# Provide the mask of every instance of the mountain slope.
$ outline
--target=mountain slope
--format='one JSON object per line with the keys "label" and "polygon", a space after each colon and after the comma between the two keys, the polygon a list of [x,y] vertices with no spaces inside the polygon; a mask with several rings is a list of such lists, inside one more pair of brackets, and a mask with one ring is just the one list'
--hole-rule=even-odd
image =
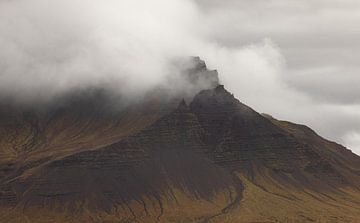
{"label": "mountain slope", "polygon": [[[218,85],[201,91],[193,97],[187,97],[188,103],[176,97],[169,100],[154,100],[158,97],[121,110],[113,110],[101,104],[107,97],[85,103],[57,108],[50,113],[36,113],[36,125],[29,125],[30,121],[21,115],[7,116],[10,112],[4,112],[2,138],[2,171],[0,199],[0,222],[174,222],[360,222],[360,175],[359,168],[360,158],[343,147],[322,138],[307,127],[274,119],[269,116],[261,115],[238,100],[222,86]],[[195,69],[203,70],[201,78],[207,77],[203,63]]]}
{"label": "mountain slope", "polygon": [[[121,140],[140,131],[176,108],[181,97],[190,98],[200,90],[218,85],[217,71],[208,70],[204,62],[199,57],[195,57],[185,61],[181,79],[186,85],[186,89],[177,90],[160,87],[149,92],[144,97],[130,98],[122,97],[104,89],[88,89],[71,92],[58,98],[55,98],[53,102],[45,104],[30,101],[26,104],[19,104],[8,101],[0,101],[0,182],[9,180],[55,160],[85,150],[94,150]],[[179,78],[174,80],[169,80],[170,85],[175,85]]]}

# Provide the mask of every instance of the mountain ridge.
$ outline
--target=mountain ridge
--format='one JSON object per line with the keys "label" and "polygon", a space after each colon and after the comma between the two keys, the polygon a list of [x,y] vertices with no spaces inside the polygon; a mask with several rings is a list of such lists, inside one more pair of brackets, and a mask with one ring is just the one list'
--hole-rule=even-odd
{"label": "mountain ridge", "polygon": [[[3,138],[0,144],[2,150],[0,184],[0,222],[70,222],[220,222],[358,222],[360,214],[360,158],[343,147],[319,136],[309,128],[292,123],[278,120],[266,115],[262,115],[239,101],[218,82],[213,71],[206,72],[206,65],[199,58],[195,58],[198,64],[189,73],[191,78],[203,79],[210,75],[210,84],[190,97],[186,93],[165,101],[158,95],[167,92],[162,90],[150,95],[148,101],[109,113],[109,107],[92,100],[75,103],[58,109],[47,118],[38,113],[9,113],[5,106],[0,127]],[[21,154],[10,155],[17,148]]]}

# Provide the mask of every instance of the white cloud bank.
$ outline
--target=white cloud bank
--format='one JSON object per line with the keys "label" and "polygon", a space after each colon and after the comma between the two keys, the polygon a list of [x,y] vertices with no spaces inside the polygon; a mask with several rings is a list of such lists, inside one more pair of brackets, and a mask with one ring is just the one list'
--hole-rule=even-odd
{"label": "white cloud bank", "polygon": [[[306,123],[328,136],[340,141],[349,132],[360,132],[360,124],[354,127],[352,118],[360,120],[358,114],[349,114],[354,110],[329,104],[316,102],[312,97],[287,82],[284,76],[288,71],[285,59],[279,46],[266,35],[245,44],[233,45],[219,39],[219,35],[230,36],[229,27],[236,26],[232,40],[248,33],[241,32],[242,26],[251,31],[251,20],[247,20],[247,26],[237,20],[228,10],[216,11],[216,16],[222,18],[223,23],[214,23],[214,16],[193,0],[52,0],[0,0],[0,97],[16,100],[47,100],[70,90],[95,86],[106,86],[120,93],[132,96],[141,94],[155,86],[167,84],[167,77],[177,72],[170,61],[180,57],[199,56],[205,60],[211,69],[218,69],[221,80],[239,99],[262,112],[272,113],[276,117]],[[346,126],[351,122],[352,129]],[[328,131],[335,128],[339,131]]]}
{"label": "white cloud bank", "polygon": [[196,21],[196,13],[193,3],[184,1],[169,1],[157,0],[151,1],[109,0],[101,1],[79,0],[58,0],[54,1],[38,0],[16,0],[0,2],[0,68],[0,88],[3,94],[14,95],[18,97],[43,97],[61,93],[70,89],[81,87],[96,86],[101,84],[110,85],[115,88],[121,87],[122,93],[131,91],[135,92],[149,88],[164,80],[164,76],[169,68],[169,61],[175,57],[191,54],[200,36],[191,21]]}

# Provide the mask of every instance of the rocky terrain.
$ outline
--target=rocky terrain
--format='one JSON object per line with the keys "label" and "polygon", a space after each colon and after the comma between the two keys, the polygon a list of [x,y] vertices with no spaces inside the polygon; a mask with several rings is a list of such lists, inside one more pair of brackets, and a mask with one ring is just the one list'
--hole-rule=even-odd
{"label": "rocky terrain", "polygon": [[194,58],[196,65],[187,71],[191,83],[206,83],[197,91],[190,87],[194,94],[181,94],[163,99],[165,89],[151,94],[143,100],[125,107],[115,108],[111,105],[115,99],[100,91],[89,91],[69,99],[65,97],[60,105],[42,110],[30,108],[24,109],[4,103],[0,109],[0,222],[100,222],[229,222],[360,222],[360,157],[340,145],[322,138],[308,127],[274,119],[270,116],[258,113],[238,100],[219,83],[216,71],[207,70],[205,63],[198,58]]}

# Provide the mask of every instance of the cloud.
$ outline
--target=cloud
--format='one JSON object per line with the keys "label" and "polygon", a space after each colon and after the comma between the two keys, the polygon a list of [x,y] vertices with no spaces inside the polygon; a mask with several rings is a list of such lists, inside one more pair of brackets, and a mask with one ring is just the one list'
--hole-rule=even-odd
{"label": "cloud", "polygon": [[[174,89],[185,88],[189,83],[179,80],[171,86],[169,75],[176,76],[181,70],[174,66],[173,61],[181,58],[198,55],[205,59],[209,66],[222,72],[223,82],[230,86],[235,83],[247,88],[249,83],[256,82],[265,91],[271,87],[272,78],[280,68],[282,59],[277,47],[269,40],[235,48],[221,46],[208,34],[213,28],[208,17],[194,0],[153,0],[149,1],[139,0],[108,0],[102,1],[80,0],[58,0],[51,2],[44,0],[15,0],[13,1],[0,1],[0,89],[1,97],[19,101],[47,101],[65,93],[74,90],[100,86],[112,89],[114,92],[131,97],[138,97],[155,87],[161,85]],[[246,76],[250,80],[239,80]]]}
{"label": "cloud", "polygon": [[91,86],[106,85],[127,94],[142,92],[164,81],[166,73],[171,71],[171,60],[177,57],[192,55],[195,46],[199,41],[204,42],[193,24],[197,20],[196,7],[189,1],[172,1],[156,0],[150,1],[108,0],[104,1],[70,0],[48,2],[44,0],[33,0],[29,1],[17,0],[15,1],[0,1],[0,60],[0,88],[3,95],[29,98],[50,97],[75,88],[83,88]]}

